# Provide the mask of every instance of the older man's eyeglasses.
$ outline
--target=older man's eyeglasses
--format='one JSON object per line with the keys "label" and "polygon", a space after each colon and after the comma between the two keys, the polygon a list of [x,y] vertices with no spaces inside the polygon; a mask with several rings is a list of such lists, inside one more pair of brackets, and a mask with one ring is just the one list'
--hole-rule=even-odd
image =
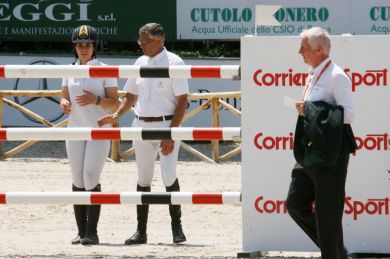
{"label": "older man's eyeglasses", "polygon": [[138,39],[137,42],[139,46],[144,45],[144,46],[152,42],[157,40],[157,38],[149,38],[148,40],[144,40]]}
{"label": "older man's eyeglasses", "polygon": [[139,46],[144,45],[146,45],[152,41],[153,40],[142,40],[138,39],[137,42]]}

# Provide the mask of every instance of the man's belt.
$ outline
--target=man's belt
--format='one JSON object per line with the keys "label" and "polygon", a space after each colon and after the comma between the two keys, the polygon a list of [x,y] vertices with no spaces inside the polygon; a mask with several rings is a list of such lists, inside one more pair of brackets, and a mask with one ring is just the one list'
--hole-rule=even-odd
{"label": "man's belt", "polygon": [[144,117],[136,115],[136,119],[141,120],[147,122],[154,122],[165,121],[172,120],[173,116],[174,115],[168,115],[156,117]]}

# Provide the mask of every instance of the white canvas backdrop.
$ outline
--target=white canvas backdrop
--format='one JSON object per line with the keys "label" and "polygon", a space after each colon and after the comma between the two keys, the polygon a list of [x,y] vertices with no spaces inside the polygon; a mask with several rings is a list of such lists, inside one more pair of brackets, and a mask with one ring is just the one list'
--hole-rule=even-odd
{"label": "white canvas backdrop", "polygon": [[[300,42],[299,37],[241,37],[242,94],[243,162],[243,251],[312,251],[317,249],[305,234],[290,218],[286,212],[284,203],[289,186],[291,170],[295,162],[292,150],[293,134],[297,117],[296,110],[284,106],[284,96],[300,99],[304,84],[303,79],[307,68],[298,52]],[[347,195],[344,217],[344,227],[346,246],[352,252],[390,252],[389,196],[390,184],[390,157],[389,146],[390,120],[388,114],[390,110],[390,94],[388,73],[390,56],[388,49],[390,45],[390,38],[382,36],[332,37],[331,59],[347,71],[354,81],[354,96],[358,109],[358,117],[353,127],[360,148],[350,160],[346,191]]]}

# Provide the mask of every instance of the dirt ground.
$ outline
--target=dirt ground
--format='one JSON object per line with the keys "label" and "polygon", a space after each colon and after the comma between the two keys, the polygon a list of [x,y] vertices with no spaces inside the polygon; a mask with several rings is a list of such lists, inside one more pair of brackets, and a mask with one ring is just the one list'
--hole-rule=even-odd
{"label": "dirt ground", "polygon": [[[230,205],[183,205],[182,212],[183,229],[187,237],[187,242],[180,245],[173,245],[172,240],[169,211],[167,205],[151,205],[150,210],[148,229],[148,245],[125,246],[123,241],[133,234],[136,228],[136,214],[135,205],[103,205],[98,229],[101,245],[91,246],[71,245],[70,242],[77,234],[72,205],[1,205],[0,210],[0,258],[187,258],[235,258],[241,247],[241,207]],[[71,191],[71,178],[68,164],[66,159],[27,159],[17,158],[0,161],[0,192],[17,191]],[[179,162],[178,173],[182,191],[199,192],[241,191],[241,163],[214,164],[201,162]],[[102,190],[108,192],[134,191],[136,183],[136,166],[134,162],[125,162],[121,163],[107,162],[101,180]],[[151,191],[165,191],[161,179],[158,164]]]}
{"label": "dirt ground", "polygon": [[[103,205],[98,230],[101,244],[96,246],[71,245],[70,242],[77,234],[72,205],[0,205],[0,258],[151,258],[237,258],[237,253],[242,251],[242,230],[241,207],[232,205],[182,205],[183,229],[187,237],[187,242],[177,245],[173,245],[170,227],[170,219],[167,205],[151,205],[148,226],[148,243],[144,245],[124,246],[124,240],[131,236],[136,228],[136,214],[135,205]],[[14,158],[0,161],[0,192],[19,191],[71,191],[71,178],[67,159],[39,158]],[[241,191],[241,162],[235,162],[216,164],[201,162],[182,162],[178,163],[178,174],[182,191],[195,192],[225,192]],[[108,192],[135,191],[136,181],[136,166],[134,161],[120,163],[106,162],[101,181],[103,191]],[[319,258],[319,253],[279,252],[271,252],[265,258]],[[153,192],[165,192],[161,179],[158,162],[152,187]]]}

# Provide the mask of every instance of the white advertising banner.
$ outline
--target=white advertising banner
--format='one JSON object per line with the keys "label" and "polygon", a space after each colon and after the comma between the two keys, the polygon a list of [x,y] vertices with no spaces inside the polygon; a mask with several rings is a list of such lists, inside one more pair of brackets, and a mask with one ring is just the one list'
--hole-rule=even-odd
{"label": "white advertising banner", "polygon": [[297,0],[293,1],[283,0],[273,0],[272,2],[264,0],[243,0],[239,1],[235,0],[214,1],[204,0],[177,0],[177,39],[234,39],[238,40],[240,36],[251,34],[255,35],[255,5],[281,5],[282,7],[274,16],[281,24],[281,26],[257,26],[257,35],[297,35],[305,29],[315,26],[320,26],[327,29],[331,34],[335,35],[349,32],[350,0],[339,1],[335,0],[323,1],[317,1]]}
{"label": "white advertising banner", "polygon": [[351,6],[351,16],[350,20],[351,28],[351,33],[356,34],[364,35],[381,34],[390,34],[390,1],[386,0],[354,0]]}
{"label": "white advertising banner", "polygon": [[[307,76],[307,67],[298,53],[300,41],[299,37],[241,37],[242,94],[243,174],[242,182],[243,198],[243,251],[318,251],[318,249],[288,215],[285,202],[291,177],[291,173],[295,160],[293,156],[293,138],[297,116],[296,109],[285,106],[285,97],[300,100]],[[350,159],[347,181],[344,217],[344,230],[345,244],[350,252],[372,253],[390,253],[390,227],[390,174],[390,156],[389,147],[390,121],[387,114],[390,109],[389,65],[390,51],[384,51],[390,47],[390,37],[382,36],[338,36],[332,38],[331,59],[346,71],[353,81],[352,89],[358,109],[357,121],[352,125],[358,145],[358,150]]]}
{"label": "white advertising banner", "polygon": [[[5,97],[15,102],[44,117],[51,122],[56,123],[64,119],[64,115],[61,111],[58,104],[60,102],[58,97],[39,98],[23,97]],[[60,90],[62,79],[50,79],[43,78],[39,79],[0,79],[0,90]],[[190,93],[197,93],[240,91],[240,81],[213,79],[189,79]],[[75,59],[71,57],[37,56],[0,56],[0,65],[23,64],[71,64]],[[15,109],[5,105],[2,120],[3,127],[19,127],[23,126],[42,127],[43,125],[37,122],[32,118],[25,115]],[[212,116],[211,107],[199,113],[183,124],[183,126],[192,127],[207,127],[212,126]],[[239,65],[239,59],[185,59],[186,65]],[[226,127],[240,126],[241,121],[239,117],[235,116],[230,112],[224,108],[220,107],[220,122],[221,126]],[[134,64],[136,58],[98,58],[103,62],[109,65],[127,65]],[[187,112],[192,111],[207,100],[191,100],[188,104]],[[223,100],[236,108],[241,110],[241,103],[240,98],[228,98]],[[130,126],[134,116],[128,112],[121,120],[121,126]],[[123,89],[126,79],[118,79],[118,83],[119,91]]]}
{"label": "white advertising banner", "polygon": [[[298,35],[303,30],[315,26],[320,26],[327,29],[330,34],[335,35],[339,35],[345,33],[360,35],[383,35],[390,34],[390,4],[388,0],[342,0],[320,1],[298,0],[293,1],[285,0],[275,0],[271,1],[263,0],[241,0],[243,1],[229,0],[220,1],[212,0],[177,0],[177,39],[234,39],[238,40],[240,36],[248,35],[269,36],[273,35],[277,36],[281,35],[288,36]],[[281,5],[282,7],[274,16],[281,24],[281,26],[258,26],[255,34],[255,5],[272,5]]]}

